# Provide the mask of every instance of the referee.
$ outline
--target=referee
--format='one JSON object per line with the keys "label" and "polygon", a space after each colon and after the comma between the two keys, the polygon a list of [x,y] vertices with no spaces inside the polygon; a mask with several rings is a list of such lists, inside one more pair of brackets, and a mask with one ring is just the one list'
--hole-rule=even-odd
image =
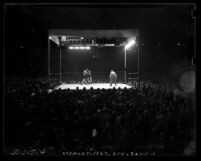
{"label": "referee", "polygon": [[90,85],[92,82],[92,76],[91,72],[87,67],[87,81]]}
{"label": "referee", "polygon": [[112,82],[113,84],[114,82],[116,87],[117,75],[115,72],[116,71],[111,70],[110,75],[110,86],[112,86]]}

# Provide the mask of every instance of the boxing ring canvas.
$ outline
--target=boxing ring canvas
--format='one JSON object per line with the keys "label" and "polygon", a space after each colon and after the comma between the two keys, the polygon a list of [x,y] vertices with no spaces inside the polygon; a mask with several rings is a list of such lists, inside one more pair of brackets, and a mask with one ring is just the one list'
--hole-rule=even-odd
{"label": "boxing ring canvas", "polygon": [[79,90],[83,90],[83,88],[87,88],[85,89],[88,90],[92,88],[95,89],[111,89],[115,88],[116,89],[120,88],[121,89],[127,88],[128,89],[132,87],[133,86],[127,85],[129,84],[118,83],[117,82],[116,87],[113,83],[111,87],[109,83],[98,83],[86,84],[80,85],[82,84],[68,84],[64,83],[60,85],[55,88],[56,90],[60,89],[62,90],[66,89],[75,90],[78,88]]}

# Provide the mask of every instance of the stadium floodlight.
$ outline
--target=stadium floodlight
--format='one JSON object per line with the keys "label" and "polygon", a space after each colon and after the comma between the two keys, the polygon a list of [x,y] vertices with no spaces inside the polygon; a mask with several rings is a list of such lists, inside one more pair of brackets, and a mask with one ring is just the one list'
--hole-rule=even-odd
{"label": "stadium floodlight", "polygon": [[76,46],[75,48],[74,46],[74,49],[78,49],[80,48]]}
{"label": "stadium floodlight", "polygon": [[125,49],[127,50],[128,49],[137,42],[134,41],[136,40],[132,40],[128,42],[129,43],[125,45]]}
{"label": "stadium floodlight", "polygon": [[85,47],[81,46],[80,49],[85,49]]}

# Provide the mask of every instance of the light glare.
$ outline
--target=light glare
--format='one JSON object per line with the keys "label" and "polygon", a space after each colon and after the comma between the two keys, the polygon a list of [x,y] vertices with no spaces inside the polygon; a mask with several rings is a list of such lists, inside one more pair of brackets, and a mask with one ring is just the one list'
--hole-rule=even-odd
{"label": "light glare", "polygon": [[85,47],[85,48],[89,50],[91,48],[89,46]]}
{"label": "light glare", "polygon": [[131,46],[135,44],[135,40],[132,40],[129,42],[128,43],[125,47],[125,49],[129,49]]}
{"label": "light glare", "polygon": [[71,49],[71,50],[75,48],[71,46],[71,47],[68,48]]}

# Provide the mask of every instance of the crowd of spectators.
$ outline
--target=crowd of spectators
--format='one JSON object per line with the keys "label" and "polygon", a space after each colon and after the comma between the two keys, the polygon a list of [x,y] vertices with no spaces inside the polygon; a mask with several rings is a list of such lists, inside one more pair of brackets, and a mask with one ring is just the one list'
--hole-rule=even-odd
{"label": "crowd of spectators", "polygon": [[10,152],[14,149],[18,151],[27,147],[31,147],[34,153],[34,149],[39,150],[41,155],[61,154],[68,151],[79,152],[96,151],[119,152],[153,152],[159,155],[166,154],[182,154],[185,148],[193,138],[192,132],[194,121],[192,110],[192,101],[188,95],[178,92],[168,87],[160,86],[147,82],[141,82],[141,88],[121,89],[101,89],[95,90],[92,88],[89,90],[71,90],[67,89],[63,90],[56,90],[48,91],[59,84],[59,80],[54,80],[50,81],[41,79],[30,79],[18,78],[16,79],[6,79],[4,83],[4,107],[5,139],[5,148]]}

